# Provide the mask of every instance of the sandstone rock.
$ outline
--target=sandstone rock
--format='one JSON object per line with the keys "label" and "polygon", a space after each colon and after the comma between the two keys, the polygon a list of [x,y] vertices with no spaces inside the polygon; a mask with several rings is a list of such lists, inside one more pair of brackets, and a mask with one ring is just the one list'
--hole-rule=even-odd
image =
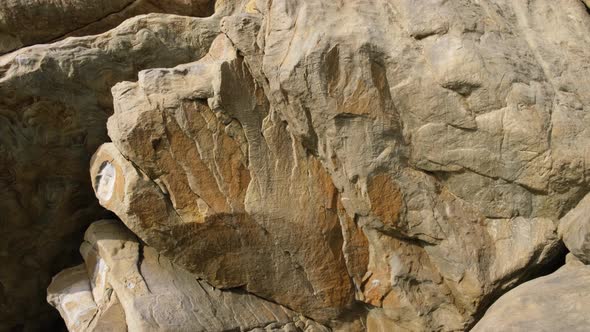
{"label": "sandstone rock", "polygon": [[117,81],[135,78],[138,71],[145,68],[174,65],[195,60],[205,54],[218,31],[219,17],[203,19],[166,15],[148,15],[131,19],[114,30],[95,36],[69,39],[55,44],[27,48],[0,57],[0,188],[0,229],[0,262],[3,267],[0,271],[0,330],[15,328],[32,329],[44,327],[52,310],[44,301],[44,291],[52,275],[71,263],[85,227],[92,221],[105,214],[95,200],[87,173],[89,158],[100,144],[108,140],[105,127],[106,120],[112,112],[112,99],[110,89]]}
{"label": "sandstone rock", "polygon": [[438,1],[374,1],[369,5],[356,1],[329,4],[305,1],[259,5],[260,15],[245,14],[225,17],[221,28],[241,52],[254,75],[277,114],[288,123],[288,129],[329,172],[347,212],[366,233],[371,253],[363,300],[382,308],[398,323],[411,330],[462,330],[470,325],[474,314],[485,307],[492,297],[522,281],[555,254],[558,245],[555,230],[559,219],[586,190],[587,133],[582,129],[587,125],[586,112],[590,97],[578,82],[588,82],[588,68],[584,61],[590,41],[585,31],[590,23],[585,7],[577,0],[559,4],[549,1],[522,2],[492,1],[465,3]]}
{"label": "sandstone rock", "polygon": [[[558,175],[546,177],[547,149],[546,137],[550,119],[551,82],[541,81],[525,86],[520,75],[537,75],[543,71],[535,58],[523,58],[518,47],[529,47],[511,35],[500,47],[491,38],[482,45],[473,44],[471,30],[486,31],[468,19],[452,16],[457,12],[476,17],[489,15],[479,6],[440,4],[457,26],[444,25],[407,36],[402,28],[388,29],[391,16],[408,20],[411,3],[400,3],[397,11],[378,11],[349,2],[323,6],[295,1],[288,3],[256,4],[252,11],[223,18],[221,27],[226,36],[218,37],[207,56],[197,62],[171,68],[141,71],[137,83],[120,83],[113,88],[115,112],[108,125],[113,143],[102,147],[93,160],[91,173],[100,203],[117,214],[138,236],[174,261],[218,287],[244,286],[247,291],[272,299],[322,321],[334,319],[352,305],[349,294],[354,286],[356,300],[378,307],[395,325],[408,330],[464,330],[493,297],[526,279],[557,253],[556,221],[560,210],[575,200],[584,183],[563,192]],[[513,57],[494,65],[515,73],[514,66],[525,66],[525,71],[506,81],[493,70],[485,80],[475,74],[483,70],[488,48],[499,48]],[[116,180],[102,182],[102,172],[111,160]],[[496,156],[486,148],[499,146],[504,131],[514,131]],[[336,27],[344,15],[356,24],[345,33]],[[527,10],[507,4],[503,9],[522,15]],[[283,287],[285,283],[300,291],[297,296]],[[529,109],[518,111],[522,100],[528,100]],[[497,113],[515,123],[506,127]],[[373,28],[363,35],[363,25],[368,21]],[[318,300],[315,290],[330,291]],[[496,23],[509,32],[510,27],[500,20]],[[491,25],[490,30],[502,34],[501,28]],[[435,69],[424,64],[437,60]],[[458,61],[470,63],[458,70]],[[526,154],[537,150],[538,158]],[[349,272],[352,284],[344,280]],[[306,26],[297,30],[297,22]]]}
{"label": "sandstone rock", "polygon": [[100,313],[96,302],[93,296],[93,290],[91,286],[86,268],[83,264],[75,267],[63,270],[55,276],[47,291],[48,293],[48,302],[58,309],[67,326],[69,331],[99,331],[107,329],[111,331],[127,331],[124,313],[115,295],[112,298],[114,303],[105,310],[101,308]]}
{"label": "sandstone rock", "polygon": [[48,290],[50,303],[59,308],[71,331],[103,331],[107,330],[124,331],[247,331],[259,329],[266,331],[328,331],[324,327],[286,308],[238,290],[224,291],[216,289],[160,256],[153,248],[142,245],[120,222],[113,220],[101,220],[92,224],[86,232],[85,239],[81,249],[86,265],[65,270],[56,276]]}
{"label": "sandstone rock", "polygon": [[[577,233],[588,190],[590,126],[590,68],[587,61],[590,48],[590,15],[583,0],[550,1],[347,0],[231,1],[217,1],[218,13],[208,20],[185,19],[203,30],[197,31],[189,24],[151,23],[122,36],[115,33],[64,41],[76,61],[60,62],[59,52],[35,53],[47,47],[33,47],[0,58],[0,73],[15,80],[0,101],[12,111],[5,122],[13,137],[32,128],[20,124],[54,122],[33,116],[55,104],[70,106],[88,135],[75,161],[87,162],[88,153],[106,140],[103,123],[115,105],[107,127],[112,142],[100,146],[91,162],[91,182],[101,205],[112,211],[155,252],[220,290],[238,288],[299,312],[335,329],[366,329],[370,331],[460,331],[469,329],[496,297],[541,271],[561,251],[557,229],[574,254],[585,262],[585,240]],[[6,182],[15,184],[4,201],[20,220],[33,220],[17,215],[63,195],[30,195],[38,178],[25,168],[13,170]],[[33,159],[73,133],[65,120],[54,126],[34,126],[35,134],[49,142],[36,149],[12,149]],[[131,291],[121,283],[115,291],[123,309],[131,303],[157,303],[139,287]],[[62,157],[42,171],[78,179],[79,164]],[[160,325],[127,308],[125,317],[139,328],[158,329]],[[101,287],[91,287],[97,310],[108,297],[115,314],[116,304]],[[59,289],[80,288],[84,279],[66,278]],[[1,274],[4,289],[16,290],[18,279]],[[87,261],[109,255],[83,250]],[[69,156],[72,152],[69,144],[58,144],[56,150]],[[30,225],[19,239],[30,244]],[[34,203],[17,205],[21,197],[32,197]],[[190,275],[173,268],[170,278]],[[47,192],[56,192],[63,182],[55,181]],[[141,282],[134,264],[123,262]],[[165,307],[158,307],[152,315],[168,315]],[[568,269],[582,264],[569,256]],[[10,257],[8,265],[27,260]],[[48,235],[56,229],[38,226]],[[6,156],[6,169],[16,165]],[[78,218],[80,228],[90,217]],[[109,66],[95,60],[107,57]],[[58,214],[72,219],[75,212]],[[29,140],[6,139],[11,144]],[[68,228],[56,234],[71,234]]]}
{"label": "sandstone rock", "polygon": [[590,264],[590,195],[586,195],[578,204],[576,207],[571,210],[560,220],[559,229],[559,233],[568,250],[578,259],[587,264]]}
{"label": "sandstone rock", "polygon": [[507,293],[491,306],[483,317],[471,331],[475,332],[496,331],[586,331],[590,323],[590,315],[587,309],[590,304],[590,266],[565,266],[550,275],[532,280],[521,285]]}
{"label": "sandstone rock", "polygon": [[579,266],[586,265],[581,261],[577,258],[577,257],[570,253],[568,253],[565,258],[565,261],[566,265],[575,266]]}
{"label": "sandstone rock", "polygon": [[[212,44],[210,53],[199,62],[170,69],[154,69],[140,72],[138,83],[122,83],[114,86],[115,112],[108,125],[113,144],[104,144],[93,158],[91,172],[95,190],[102,205],[116,213],[132,231],[160,252],[217,287],[224,288],[243,286],[245,290],[280,303],[322,321],[334,318],[351,303],[353,290],[341,248],[343,243],[337,207],[337,193],[324,169],[316,159],[306,155],[302,147],[291,139],[283,123],[273,120],[261,91],[255,84],[226,36],[220,36]],[[210,100],[211,108],[203,101],[209,96]]]}
{"label": "sandstone rock", "polygon": [[193,0],[189,1],[177,0],[75,0],[71,1],[45,0],[8,0],[0,3],[0,54],[8,52],[21,47],[41,43],[45,43],[71,36],[79,36],[102,33],[118,25],[126,19],[137,15],[151,13],[161,13],[180,14],[188,16],[208,16],[213,14],[214,1],[206,0]]}

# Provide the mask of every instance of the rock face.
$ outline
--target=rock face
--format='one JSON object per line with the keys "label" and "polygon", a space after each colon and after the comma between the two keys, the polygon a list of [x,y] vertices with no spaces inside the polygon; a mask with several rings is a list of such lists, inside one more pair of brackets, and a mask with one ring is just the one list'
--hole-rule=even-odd
{"label": "rock face", "polygon": [[[585,107],[590,96],[573,83],[589,80],[553,61],[559,57],[545,33],[560,41],[575,36],[588,41],[581,27],[590,24],[583,4],[574,1],[552,13],[560,28],[550,32],[538,21],[555,4],[538,1],[527,6],[497,1],[476,5],[441,3],[420,9],[426,16],[442,12],[443,16],[431,21],[414,20],[417,1],[376,2],[367,7],[355,2],[327,4],[297,1],[258,3],[250,11],[223,18],[220,35],[202,60],[170,69],[142,70],[136,83],[118,83],[113,89],[115,112],[107,124],[112,142],[100,148],[92,162],[91,176],[101,204],[116,213],[138,236],[175,262],[220,288],[243,286],[247,291],[271,299],[326,323],[346,314],[356,301],[371,305],[396,328],[410,330],[463,330],[473,324],[473,319],[495,296],[531,275],[558,251],[557,220],[585,191],[584,169],[577,169],[586,152],[560,148],[587,139],[582,130],[571,129],[570,107]],[[584,63],[574,51],[570,62]],[[573,25],[563,12],[580,19]],[[339,28],[345,16],[350,22],[345,29]]]}
{"label": "rock face", "polygon": [[[0,91],[2,167],[8,170],[0,208],[11,216],[2,235],[2,263],[11,267],[0,272],[1,287],[14,299],[0,305],[10,327],[25,319],[21,315],[31,295],[16,290],[34,274],[37,291],[63,263],[54,260],[78,244],[69,239],[104,213],[88,195],[92,187],[100,204],[115,214],[154,254],[170,261],[166,279],[196,278],[225,294],[238,287],[246,296],[266,299],[334,329],[381,331],[467,331],[497,297],[538,273],[561,252],[561,237],[580,263],[588,262],[583,217],[589,185],[590,89],[590,14],[584,1],[508,1],[380,0],[322,1],[318,0],[217,1],[215,15],[204,19],[161,14],[135,17],[109,32],[15,51],[0,57]],[[93,274],[77,268],[61,273],[50,289],[50,301],[59,308],[70,330],[106,325],[120,329],[123,316],[129,329],[168,329],[150,321],[128,303],[157,303],[152,297],[113,286],[117,300],[102,301],[92,283]],[[261,327],[270,320],[253,324],[227,318],[211,330]],[[171,315],[180,321],[195,313],[185,307],[172,313],[156,308],[153,315]],[[122,3],[105,1],[98,19]],[[16,243],[25,243],[32,248],[9,255]],[[75,303],[76,311],[69,311],[65,303]],[[75,32],[78,27],[55,27]],[[185,5],[209,2],[177,2]]]}
{"label": "rock face", "polygon": [[[197,62],[169,69],[153,69],[140,72],[138,83],[120,83],[113,88],[115,112],[108,122],[109,134],[113,142],[102,146],[94,156],[91,169],[93,186],[102,205],[114,212],[140,237],[177,263],[220,288],[244,286],[247,291],[283,304],[323,322],[335,319],[352,305],[352,291],[358,289],[357,300],[382,308],[402,329],[463,329],[484,297],[519,280],[525,273],[524,267],[545,261],[557,241],[554,224],[547,218],[527,219],[521,216],[508,220],[486,220],[481,212],[443,188],[438,189],[434,179],[411,169],[402,170],[406,186],[399,185],[394,176],[381,169],[367,180],[365,199],[369,201],[363,216],[362,196],[346,197],[334,186],[336,169],[331,177],[321,164],[322,159],[306,151],[304,142],[288,130],[264,92],[264,81],[258,83],[251,73],[259,73],[255,50],[244,48],[245,59],[239,57],[228,36],[235,38],[234,45],[250,44],[233,35],[239,31],[247,35],[261,25],[253,14],[225,18],[221,26],[226,33],[215,40],[208,55]],[[415,190],[417,208],[425,215],[423,204],[431,202],[435,212],[432,224],[413,229],[418,244],[410,242],[410,234],[397,234],[414,216],[410,213],[403,217],[403,190]],[[431,285],[404,283],[404,279],[428,280]],[[418,313],[425,308],[434,313],[424,318]],[[415,186],[419,183],[430,186],[431,192]],[[352,126],[349,134],[357,134],[358,128]],[[383,161],[391,164],[394,153]],[[451,251],[457,261],[448,262]],[[441,239],[439,232],[450,234]]]}
{"label": "rock face", "polygon": [[537,331],[541,332],[560,331],[586,331],[590,325],[590,315],[587,309],[590,304],[590,266],[584,265],[572,266],[566,265],[556,272],[546,276],[524,283],[503,296],[491,306],[484,316],[472,330],[473,332],[512,331]]}
{"label": "rock face", "polygon": [[0,330],[15,328],[33,329],[51,312],[44,300],[46,287],[52,275],[71,263],[82,234],[89,223],[106,214],[95,201],[88,175],[88,161],[98,146],[108,140],[105,123],[112,110],[111,86],[120,80],[135,79],[138,71],[145,68],[174,65],[198,59],[206,53],[210,44],[219,31],[219,16],[204,19],[168,15],[147,15],[131,19],[115,29],[100,35],[70,39],[50,45],[23,49],[0,57],[0,188],[0,263],[3,267],[0,271]]}
{"label": "rock face", "polygon": [[85,240],[80,249],[86,264],[66,270],[55,276],[48,290],[48,301],[59,310],[70,331],[249,331],[259,328],[268,331],[329,331],[324,327],[307,319],[284,307],[240,291],[221,291],[172,264],[153,249],[142,245],[120,222],[113,220],[102,220],[94,223],[86,231]]}

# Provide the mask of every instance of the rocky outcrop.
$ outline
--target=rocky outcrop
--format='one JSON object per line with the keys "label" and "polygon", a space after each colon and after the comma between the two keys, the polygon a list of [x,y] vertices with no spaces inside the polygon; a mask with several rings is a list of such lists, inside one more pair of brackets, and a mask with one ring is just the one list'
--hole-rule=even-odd
{"label": "rocky outcrop", "polygon": [[560,331],[586,331],[590,323],[590,315],[587,310],[590,303],[590,267],[585,265],[566,265],[556,272],[546,276],[524,283],[503,296],[491,306],[484,316],[472,330],[473,332],[500,331],[537,331],[541,332]]}
{"label": "rocky outcrop", "polygon": [[[590,40],[584,31],[590,24],[589,16],[581,2],[569,1],[565,4],[548,1],[522,2],[489,1],[476,3],[399,1],[376,1],[364,7],[360,2],[325,3],[294,1],[258,7],[262,15],[238,15],[225,18],[221,28],[245,57],[254,77],[261,73],[258,83],[263,88],[271,106],[288,124],[287,130],[329,171],[346,212],[367,235],[370,257],[361,300],[382,308],[400,327],[412,330],[460,330],[470,326],[473,315],[498,293],[523,280],[550,256],[556,246],[555,223],[587,191],[584,143],[589,139],[584,130],[590,96],[579,84],[589,80],[584,62]],[[559,61],[567,51],[567,62]]]}
{"label": "rocky outcrop", "polygon": [[[102,204],[117,214],[131,230],[160,252],[217,287],[228,288],[242,286],[245,290],[285,305],[317,319],[325,320],[336,317],[353,299],[353,288],[348,275],[342,250],[343,241],[338,214],[338,195],[327,173],[316,159],[307,155],[302,147],[292,140],[283,123],[272,119],[262,91],[258,89],[228,38],[222,35],[213,42],[210,53],[197,63],[169,69],[154,69],[140,72],[138,83],[122,83],[114,86],[115,112],[108,125],[113,142],[102,146],[93,158],[91,172],[96,192]],[[220,92],[215,110],[209,107],[204,98],[213,97],[216,90]],[[222,112],[221,108],[227,111],[223,120],[217,119],[215,113]],[[240,81],[240,88],[231,86]]]}
{"label": "rocky outcrop", "polygon": [[222,292],[171,263],[152,248],[142,245],[120,222],[112,220],[101,220],[92,224],[86,232],[85,240],[80,249],[85,261],[83,265],[63,271],[55,277],[48,289],[48,301],[59,310],[70,331],[239,331],[253,331],[257,329],[267,331],[329,331],[324,327],[286,308],[238,290]]}
{"label": "rocky outcrop", "polygon": [[88,174],[88,162],[92,154],[100,144],[108,140],[105,124],[113,109],[110,89],[117,81],[134,79],[140,69],[162,66],[170,66],[198,59],[206,53],[213,39],[219,32],[219,16],[204,19],[167,15],[147,15],[131,19],[115,29],[100,35],[70,39],[46,46],[37,46],[20,50],[0,57],[0,185],[0,226],[0,263],[3,267],[0,271],[0,330],[15,328],[33,329],[36,324],[44,325],[51,310],[44,301],[46,288],[52,275],[71,263],[83,232],[90,222],[105,215],[93,195]]}
{"label": "rocky outcrop", "polygon": [[[553,3],[525,5],[497,2],[474,5],[446,3],[420,9],[427,16],[435,11],[445,13],[433,26],[413,19],[414,2],[379,3],[363,7],[353,2],[325,5],[295,1],[258,3],[247,12],[225,17],[221,24],[223,35],[215,40],[208,55],[197,62],[172,68],[141,71],[136,83],[118,83],[113,89],[115,112],[107,124],[112,142],[100,148],[93,160],[91,174],[100,203],[117,214],[133,232],[175,262],[222,289],[242,285],[247,291],[271,299],[328,324],[360,302],[377,308],[393,327],[409,330],[463,330],[498,295],[534,274],[559,251],[556,222],[586,190],[585,177],[577,168],[585,153],[561,146],[586,139],[581,129],[567,128],[578,136],[563,136],[570,105],[585,105],[590,96],[571,83],[588,79],[561,66],[539,19]],[[587,37],[561,13],[566,12],[588,25],[587,13],[579,2],[554,11],[554,19],[579,35],[551,32],[552,38]],[[343,16],[350,22],[345,31],[339,28]],[[582,63],[583,59],[574,55],[570,61]],[[300,291],[294,296],[285,284]],[[483,16],[490,24],[478,25]]]}
{"label": "rocky outcrop", "polygon": [[[265,299],[334,329],[381,331],[467,331],[498,296],[538,274],[561,253],[561,236],[580,266],[587,261],[583,214],[588,190],[589,86],[590,14],[583,0],[529,1],[484,0],[475,2],[431,0],[271,1],[217,1],[215,15],[205,19],[168,15],[139,16],[106,33],[23,49],[0,57],[2,149],[1,168],[6,170],[0,208],[11,216],[0,242],[3,254],[23,242],[27,247],[16,255],[2,255],[1,289],[12,300],[0,304],[4,324],[12,328],[41,310],[25,305],[38,294],[17,291],[25,283],[33,292],[48,283],[49,270],[65,267],[77,233],[104,213],[89,196],[92,187],[100,204],[115,214],[146,245],[145,249],[170,261],[166,278],[196,278],[223,293]],[[71,330],[107,325],[117,330],[124,316],[127,328],[164,329],[127,305],[145,296],[112,287],[117,296],[103,301],[93,285],[93,275],[78,267],[59,274],[49,292]],[[223,318],[219,329],[261,327],[267,320],[253,324]],[[182,320],[193,311],[176,310],[169,321]],[[161,306],[153,315],[169,315]],[[67,32],[79,27],[58,27]],[[66,303],[75,303],[71,313]]]}
{"label": "rocky outcrop", "polygon": [[10,0],[0,3],[0,54],[33,44],[46,43],[72,36],[81,36],[101,33],[115,27],[128,18],[142,14],[153,13],[159,13],[180,14],[188,16],[208,16],[212,14],[215,1],[205,0],[192,0],[188,1],[178,0],[73,0],[69,1],[49,0]]}

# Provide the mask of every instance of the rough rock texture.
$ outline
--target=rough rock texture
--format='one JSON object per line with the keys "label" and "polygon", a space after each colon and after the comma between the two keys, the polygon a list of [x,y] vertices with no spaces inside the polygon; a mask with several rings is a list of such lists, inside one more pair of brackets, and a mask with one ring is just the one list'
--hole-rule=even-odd
{"label": "rough rock texture", "polygon": [[45,289],[52,275],[69,264],[79,243],[82,233],[90,222],[105,214],[93,196],[87,169],[90,157],[99,145],[108,140],[105,123],[112,110],[111,86],[122,80],[135,79],[138,71],[145,68],[174,65],[195,60],[204,55],[213,39],[219,32],[219,16],[204,19],[167,15],[147,15],[131,19],[115,29],[100,35],[68,39],[54,44],[23,49],[0,57],[0,195],[0,286],[0,330],[15,328],[33,329],[46,318],[51,309],[45,302]]}
{"label": "rough rock texture", "polygon": [[215,1],[205,0],[73,0],[66,1],[56,0],[5,0],[0,3],[0,54],[33,44],[44,43],[71,36],[80,36],[101,33],[115,27],[126,19],[137,15],[149,13],[162,13],[179,14],[189,16],[208,16],[212,14]]}
{"label": "rough rock texture", "polygon": [[552,274],[525,283],[504,295],[488,309],[485,315],[472,330],[472,332],[519,331],[537,331],[542,332],[565,331],[587,331],[590,324],[590,315],[587,310],[590,305],[590,266],[583,265],[573,266],[568,264]]}
{"label": "rough rock texture", "polygon": [[590,16],[581,1],[546,1],[518,2],[497,0],[477,2],[359,1],[330,2],[310,1],[251,1],[244,12],[223,18],[220,35],[202,60],[168,69],[151,69],[140,72],[137,83],[118,83],[113,89],[115,112],[107,124],[112,143],[102,146],[93,158],[91,172],[94,188],[102,205],[116,213],[134,233],[171,260],[220,288],[244,287],[247,291],[275,301],[327,324],[348,315],[358,302],[373,306],[366,324],[414,331],[465,330],[495,297],[534,274],[558,252],[557,222],[587,191],[587,109],[590,102],[588,64]]}
{"label": "rough rock texture", "polygon": [[209,331],[250,331],[258,328],[267,331],[328,331],[325,327],[307,319],[288,309],[241,291],[223,291],[213,288],[206,282],[177,267],[150,247],[142,245],[118,220],[102,220],[94,223],[86,231],[85,240],[80,249],[85,261],[84,265],[62,271],[53,280],[48,289],[48,301],[59,310],[70,331],[188,331],[192,332]]}
{"label": "rough rock texture", "polygon": [[[115,114],[109,121],[109,133],[114,142],[103,146],[94,157],[91,172],[97,194],[103,205],[117,214],[137,234],[150,245],[216,286],[226,288],[242,286],[248,291],[273,300],[318,319],[334,318],[353,298],[353,287],[349,279],[342,250],[343,241],[338,214],[338,195],[327,173],[315,158],[308,156],[300,145],[294,143],[283,124],[268,117],[268,107],[227,38],[222,35],[214,41],[209,54],[196,64],[163,70],[155,69],[141,72],[137,83],[121,83],[112,88],[115,99]],[[207,104],[198,100],[213,95],[214,90],[228,91],[219,97],[218,107],[227,107],[227,125],[217,119]],[[108,177],[109,160],[114,176]],[[241,82],[241,87],[232,87],[236,82]],[[256,94],[262,97],[257,105]],[[116,147],[124,154],[119,156]]]}
{"label": "rough rock texture", "polygon": [[[20,300],[17,306],[0,303],[11,325],[33,295],[17,290],[34,276],[42,286],[47,271],[65,264],[51,260],[67,249],[65,237],[73,235],[101,212],[88,197],[87,163],[89,154],[98,148],[90,163],[90,181],[100,204],[117,215],[141,240],[171,262],[220,290],[238,288],[289,308],[334,329],[381,331],[467,331],[498,296],[542,271],[562,250],[557,230],[573,254],[567,259],[579,265],[585,261],[585,241],[578,232],[585,201],[568,214],[589,191],[590,95],[590,10],[581,0],[490,0],[468,1],[422,0],[254,0],[217,2],[216,14],[206,20],[156,14],[129,20],[111,32],[17,51],[0,58],[2,130],[2,164],[8,185],[0,204],[11,216],[10,232],[2,232],[2,262],[11,267],[0,272],[3,291]],[[58,280],[66,295],[76,288],[87,297],[90,290],[78,268]],[[24,256],[11,254],[16,243],[34,246]],[[39,276],[21,266],[32,259]],[[107,144],[104,123],[109,114]]]}

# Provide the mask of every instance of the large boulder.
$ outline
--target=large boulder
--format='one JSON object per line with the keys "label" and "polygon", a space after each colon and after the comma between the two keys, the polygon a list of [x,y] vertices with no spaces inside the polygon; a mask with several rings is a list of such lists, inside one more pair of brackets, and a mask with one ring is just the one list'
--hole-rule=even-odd
{"label": "large boulder", "polygon": [[[348,273],[342,248],[344,242],[340,224],[338,194],[325,170],[313,156],[309,156],[297,141],[292,140],[284,124],[273,118],[266,101],[227,37],[222,34],[213,42],[210,53],[198,62],[169,69],[153,69],[140,72],[138,83],[121,83],[114,86],[115,113],[109,120],[108,127],[113,143],[104,144],[93,157],[91,171],[93,186],[102,205],[114,212],[144,241],[185,268],[220,288],[244,287],[247,291],[275,301],[317,319],[325,321],[335,317],[352,302],[354,289]],[[204,99],[215,95],[220,90],[215,108],[211,108]]]}
{"label": "large boulder", "polygon": [[371,309],[366,321],[403,330],[467,330],[495,297],[536,274],[561,251],[556,229],[560,219],[587,192],[587,153],[590,93],[582,87],[590,82],[586,60],[590,44],[590,18],[582,2],[518,2],[491,0],[474,3],[439,1],[375,1],[368,6],[361,1],[330,2],[298,1],[250,1],[243,12],[225,17],[221,23],[222,33],[202,60],[167,69],[149,69],[139,73],[137,82],[118,83],[113,89],[115,111],[107,126],[112,142],[102,146],[91,161],[91,178],[101,204],[115,213],[140,238],[179,265],[220,288],[240,287],[331,325],[363,303]]}
{"label": "large boulder", "polygon": [[566,331],[578,332],[587,331],[590,324],[590,314],[588,310],[590,303],[590,266],[576,264],[563,267],[550,275],[532,280],[517,287],[498,299],[488,310],[483,317],[471,331],[476,332],[489,332],[502,331],[511,332],[530,331],[543,332]]}
{"label": "large boulder", "polygon": [[560,219],[587,191],[590,90],[583,88],[590,83],[587,59],[590,48],[590,15],[581,1],[509,1],[493,0],[472,2],[408,1],[348,1],[327,3],[319,1],[257,2],[260,13],[235,15],[224,18],[221,28],[243,56],[258,85],[262,87],[271,109],[288,124],[287,130],[329,173],[348,217],[363,230],[368,240],[369,262],[358,299],[379,308],[399,326],[409,330],[465,330],[495,297],[533,275],[559,251],[556,227]]}
{"label": "large boulder", "polygon": [[[585,214],[589,184],[590,102],[590,17],[586,0],[536,1],[355,0],[337,1],[305,0],[219,0],[217,14],[205,19],[165,15],[139,16],[104,34],[22,49],[0,57],[0,208],[2,212],[0,246],[0,329],[35,330],[49,313],[38,302],[51,274],[68,265],[86,224],[105,214],[90,194],[93,188],[100,204],[117,215],[147,246],[136,239],[129,246],[147,250],[121,263],[134,274],[114,273],[111,298],[93,284],[94,272],[84,275],[81,266],[61,273],[50,289],[50,300],[60,311],[70,329],[107,328],[168,329],[196,311],[168,311],[168,305],[148,309],[163,282],[153,281],[155,294],[145,284],[144,272],[129,262],[159,255],[173,267],[153,267],[173,280],[197,279],[229,296],[238,287],[246,298],[263,298],[335,329],[382,331],[458,331],[470,329],[495,298],[544,270],[561,251],[560,233],[580,271],[587,259]],[[129,14],[125,10],[157,1],[101,1],[88,21],[118,19]],[[215,325],[186,325],[195,330],[257,328],[271,321],[264,319],[254,325],[226,315]],[[584,281],[581,273],[563,270],[548,278],[564,277],[554,283],[569,287],[562,280]],[[60,33],[87,34],[75,19],[58,26]],[[82,246],[87,268],[94,256],[111,257]],[[74,14],[85,2],[77,0],[57,11]],[[176,302],[193,287],[170,289]],[[162,6],[200,2],[160,1]],[[11,48],[24,44],[9,36]],[[26,3],[10,0],[4,6]]]}
{"label": "large boulder", "polygon": [[65,270],[56,275],[48,289],[48,301],[59,310],[71,332],[104,331],[168,331],[172,332],[249,331],[258,329],[266,331],[301,331],[328,332],[326,328],[286,308],[239,290],[227,291],[218,290],[175,265],[152,248],[141,244],[132,233],[117,220],[101,220],[90,225],[85,235],[85,240],[80,249],[86,264]]}

